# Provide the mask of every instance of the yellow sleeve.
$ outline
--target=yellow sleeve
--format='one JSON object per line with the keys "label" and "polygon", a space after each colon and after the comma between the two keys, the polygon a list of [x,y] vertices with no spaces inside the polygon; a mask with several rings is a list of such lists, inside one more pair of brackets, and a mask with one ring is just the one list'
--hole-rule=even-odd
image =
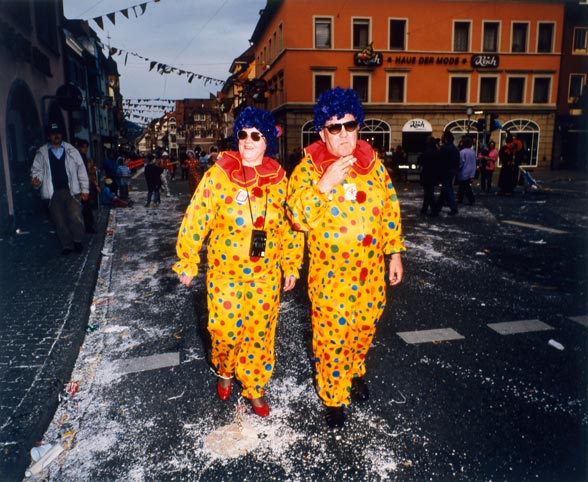
{"label": "yellow sleeve", "polygon": [[[281,260],[280,264],[283,272],[284,277],[294,275],[297,279],[300,277],[299,270],[303,263],[304,245],[304,233],[300,232],[294,230],[290,221],[286,214],[286,206],[283,206],[284,210],[284,216],[280,228],[281,248]],[[286,178],[284,183],[287,184]]]}
{"label": "yellow sleeve", "polygon": [[380,162],[379,171],[385,189],[384,218],[387,224],[382,231],[383,233],[383,240],[384,254],[387,255],[406,251],[402,234],[402,227],[399,201],[394,187],[390,177],[384,166]]}
{"label": "yellow sleeve", "polygon": [[308,231],[320,226],[322,221],[323,216],[329,208],[329,196],[320,191],[317,184],[320,179],[309,159],[303,159],[294,170],[290,179],[289,184],[287,202],[287,210],[295,230]]}
{"label": "yellow sleeve", "polygon": [[198,266],[201,260],[199,254],[210,231],[214,220],[216,200],[215,194],[213,174],[214,170],[208,170],[199,184],[184,215],[182,223],[179,230],[176,246],[176,252],[179,259],[173,266],[173,270],[178,274],[193,277],[198,274]]}

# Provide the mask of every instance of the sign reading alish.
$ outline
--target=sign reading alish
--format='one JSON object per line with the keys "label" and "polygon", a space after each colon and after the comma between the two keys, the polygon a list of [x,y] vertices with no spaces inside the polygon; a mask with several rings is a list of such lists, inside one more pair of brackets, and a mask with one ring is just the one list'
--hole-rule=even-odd
{"label": "sign reading alish", "polygon": [[475,68],[497,68],[499,65],[499,55],[478,54],[480,55],[473,55],[471,58],[471,66]]}

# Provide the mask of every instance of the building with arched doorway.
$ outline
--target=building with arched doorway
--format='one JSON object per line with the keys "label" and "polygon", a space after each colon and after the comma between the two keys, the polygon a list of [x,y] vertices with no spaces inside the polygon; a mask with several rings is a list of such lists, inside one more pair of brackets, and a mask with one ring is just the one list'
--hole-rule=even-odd
{"label": "building with arched doorway", "polygon": [[482,121],[495,118],[502,127],[485,133],[499,144],[508,130],[522,134],[527,155],[525,165],[537,169],[551,168],[553,135],[561,52],[561,30],[564,17],[564,1],[448,1],[416,0],[412,2],[368,0],[361,2],[317,2],[310,0],[269,0],[254,30],[251,40],[248,82],[263,87],[264,91],[248,97],[240,89],[233,105],[248,103],[272,110],[284,131],[280,146],[280,157],[286,159],[290,153],[317,138],[312,126],[312,108],[320,93],[335,86],[354,89],[363,101],[366,121],[358,135],[387,151],[400,144],[413,157],[417,157],[428,134],[439,138],[445,129],[452,130],[457,140],[468,133],[481,142]]}
{"label": "building with arched doorway", "polygon": [[34,212],[40,210],[40,204],[30,185],[30,168],[36,149],[45,140],[45,127],[50,122],[56,122],[67,129],[63,114],[54,97],[57,88],[65,82],[61,55],[61,43],[58,30],[59,20],[63,15],[61,1],[54,0],[42,2],[6,2],[0,11],[0,63],[3,67],[3,74],[0,78],[0,126],[0,231],[5,232],[23,226]]}

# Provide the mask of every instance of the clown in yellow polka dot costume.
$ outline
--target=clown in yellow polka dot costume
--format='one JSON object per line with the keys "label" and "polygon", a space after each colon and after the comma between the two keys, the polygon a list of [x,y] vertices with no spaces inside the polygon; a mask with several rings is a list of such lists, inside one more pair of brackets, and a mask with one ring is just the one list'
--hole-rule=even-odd
{"label": "clown in yellow polka dot costume", "polygon": [[[401,223],[399,203],[389,175],[373,149],[367,142],[358,139],[358,131],[363,120],[363,110],[354,90],[335,88],[321,95],[314,110],[314,124],[322,139],[307,147],[303,158],[293,172],[289,184],[288,209],[295,229],[308,232],[307,242],[309,253],[308,291],[312,306],[313,349],[315,361],[317,391],[326,407],[326,416],[329,426],[343,427],[346,417],[344,407],[351,401],[366,401],[370,396],[364,378],[366,356],[374,337],[377,322],[385,308],[386,284],[395,285],[401,281],[403,272],[400,254],[405,249],[401,235]],[[385,261],[389,255],[387,274]]]}
{"label": "clown in yellow polka dot costume", "polygon": [[[224,400],[230,396],[232,376],[241,383],[243,396],[251,400],[255,413],[261,416],[269,415],[269,406],[263,397],[265,388],[274,368],[274,341],[283,275],[284,281],[283,290],[292,289],[298,276],[303,254],[303,235],[293,230],[285,212],[287,181],[284,169],[273,159],[265,155],[275,149],[277,132],[271,113],[249,107],[245,109],[235,123],[235,134],[238,139],[239,151],[228,151],[220,154],[217,161],[206,173],[195,191],[180,228],[176,248],[179,261],[172,267],[186,286],[198,272],[201,249],[207,244],[207,289],[209,314],[208,329],[212,339],[211,362],[218,376],[217,387],[218,397]],[[252,251],[253,231],[265,234],[265,243],[257,237],[256,250]]]}

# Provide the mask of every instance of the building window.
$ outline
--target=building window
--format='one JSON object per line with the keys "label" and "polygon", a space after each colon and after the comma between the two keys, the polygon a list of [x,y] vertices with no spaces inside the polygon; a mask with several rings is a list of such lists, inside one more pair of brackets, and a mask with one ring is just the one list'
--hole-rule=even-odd
{"label": "building window", "polygon": [[497,94],[497,77],[481,77],[480,84],[479,103],[495,103]]}
{"label": "building window", "polygon": [[450,103],[467,103],[468,85],[468,77],[451,77],[451,86]]}
{"label": "building window", "polygon": [[391,19],[389,23],[390,28],[389,31],[389,50],[405,50],[406,48],[405,44],[406,30],[406,20]]}
{"label": "building window", "polygon": [[528,23],[522,23],[516,22],[512,24],[512,40],[511,51],[519,53],[527,52]]}
{"label": "building window", "polygon": [[538,27],[538,36],[537,53],[549,53],[553,51],[554,25],[553,23],[540,23]]}
{"label": "building window", "polygon": [[578,103],[579,99],[582,95],[586,82],[586,74],[570,74],[569,86],[568,101],[570,103]]}
{"label": "building window", "polygon": [[534,79],[533,94],[533,103],[549,103],[550,97],[550,89],[551,79],[547,77],[537,77]]}
{"label": "building window", "polygon": [[498,52],[499,44],[499,22],[484,22],[483,33],[483,39],[482,52]]}
{"label": "building window", "polygon": [[352,78],[352,86],[353,90],[355,90],[359,97],[362,102],[369,102],[369,75],[354,75]]}
{"label": "building window", "polygon": [[314,77],[314,90],[315,94],[314,96],[315,102],[319,98],[320,94],[332,88],[332,76],[328,74],[316,74]]}
{"label": "building window", "polygon": [[525,77],[509,77],[508,82],[508,86],[507,103],[523,103],[524,101]]}
{"label": "building window", "polygon": [[332,48],[332,19],[328,18],[315,18],[315,48],[325,48],[329,49]]}
{"label": "building window", "polygon": [[575,54],[584,54],[588,53],[588,28],[584,27],[577,27],[574,29],[573,52]]}
{"label": "building window", "polygon": [[278,28],[278,45],[277,43],[278,52],[281,52],[282,48],[283,34],[283,27],[281,23]]}
{"label": "building window", "polygon": [[363,49],[368,46],[369,40],[369,33],[370,23],[369,19],[353,19],[353,49]]}
{"label": "building window", "polygon": [[467,52],[471,49],[469,48],[470,42],[470,22],[460,21],[456,21],[454,24],[454,33],[453,50],[456,52]]}
{"label": "building window", "polygon": [[399,103],[404,101],[404,96],[405,76],[390,76],[388,79],[388,102],[393,103]]}

